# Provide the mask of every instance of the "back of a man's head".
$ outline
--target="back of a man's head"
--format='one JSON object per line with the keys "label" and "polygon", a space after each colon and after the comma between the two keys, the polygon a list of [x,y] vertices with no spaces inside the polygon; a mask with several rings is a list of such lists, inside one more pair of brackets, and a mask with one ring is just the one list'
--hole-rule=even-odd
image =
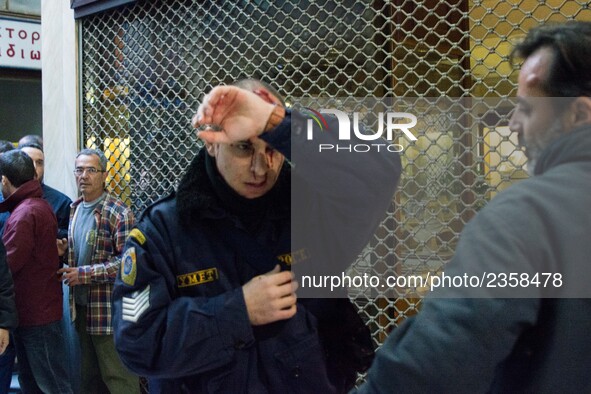
{"label": "back of a man's head", "polygon": [[43,141],[42,137],[38,135],[31,134],[25,136],[20,139],[18,143],[18,147],[19,149],[26,145],[34,144],[40,146],[42,151],[43,149]]}
{"label": "back of a man's head", "polygon": [[526,59],[541,48],[547,48],[551,51],[553,58],[547,74],[540,86],[550,97],[591,97],[591,22],[572,21],[561,24],[546,24],[531,29],[523,41],[515,46],[510,58],[521,58]]}
{"label": "back of a man's head", "polygon": [[10,151],[15,149],[12,143],[8,141],[4,140],[0,140],[0,154]]}
{"label": "back of a man's head", "polygon": [[23,184],[35,178],[35,171],[32,159],[24,152],[18,149],[3,153],[0,157],[0,176],[5,176],[13,186],[18,188]]}

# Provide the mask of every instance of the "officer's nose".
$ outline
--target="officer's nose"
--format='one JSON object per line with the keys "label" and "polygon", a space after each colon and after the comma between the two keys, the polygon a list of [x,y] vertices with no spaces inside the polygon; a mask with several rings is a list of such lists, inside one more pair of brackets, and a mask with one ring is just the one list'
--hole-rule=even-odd
{"label": "officer's nose", "polygon": [[254,153],[252,159],[251,166],[251,170],[256,177],[260,177],[265,176],[271,165],[272,156],[271,158],[272,153],[268,153],[265,149],[257,149]]}

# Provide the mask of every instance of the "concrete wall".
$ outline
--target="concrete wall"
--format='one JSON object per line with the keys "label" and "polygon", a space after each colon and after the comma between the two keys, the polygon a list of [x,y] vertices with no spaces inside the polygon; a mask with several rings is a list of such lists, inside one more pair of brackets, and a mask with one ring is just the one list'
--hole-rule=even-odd
{"label": "concrete wall", "polygon": [[44,148],[46,160],[45,175],[44,179],[45,183],[63,192],[73,199],[77,194],[73,170],[75,156],[78,150],[77,109],[77,72],[76,25],[73,14],[68,1],[42,0],[41,20],[42,24],[42,103]]}

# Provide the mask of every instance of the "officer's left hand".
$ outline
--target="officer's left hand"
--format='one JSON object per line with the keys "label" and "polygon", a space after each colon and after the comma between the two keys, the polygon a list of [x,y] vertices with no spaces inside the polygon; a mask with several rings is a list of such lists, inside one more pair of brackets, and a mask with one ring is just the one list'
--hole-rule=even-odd
{"label": "officer's left hand", "polygon": [[262,275],[253,278],[243,286],[244,299],[249,319],[253,326],[268,324],[276,321],[288,319],[294,316],[297,311],[297,297],[295,293],[298,287],[297,282],[293,280],[293,273],[289,271],[280,271],[280,266],[276,265],[274,269]]}

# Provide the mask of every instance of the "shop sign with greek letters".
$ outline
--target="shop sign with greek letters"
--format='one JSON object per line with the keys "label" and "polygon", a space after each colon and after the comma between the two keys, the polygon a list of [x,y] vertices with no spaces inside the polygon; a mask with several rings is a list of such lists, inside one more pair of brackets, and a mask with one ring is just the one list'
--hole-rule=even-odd
{"label": "shop sign with greek letters", "polygon": [[11,19],[0,18],[0,67],[19,68],[41,70],[41,24],[38,22],[19,21]]}

